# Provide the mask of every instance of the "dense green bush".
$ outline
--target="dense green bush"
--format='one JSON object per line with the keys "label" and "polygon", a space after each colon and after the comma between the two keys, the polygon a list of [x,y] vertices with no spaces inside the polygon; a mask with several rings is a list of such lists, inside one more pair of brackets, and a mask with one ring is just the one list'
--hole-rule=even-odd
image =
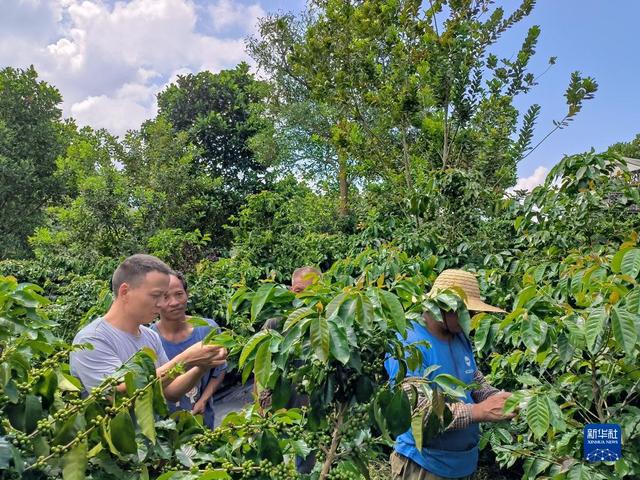
{"label": "dense green bush", "polygon": [[45,307],[45,311],[50,319],[56,322],[57,326],[53,329],[53,333],[70,344],[77,331],[94,318],[106,312],[112,300],[109,282],[90,275],[81,276],[71,275],[64,284],[57,289],[55,301]]}
{"label": "dense green bush", "polygon": [[349,248],[348,236],[343,232],[344,223],[338,220],[335,208],[335,199],[328,196],[315,193],[307,186],[298,182],[292,177],[288,177],[273,186],[272,190],[262,192],[248,197],[244,206],[236,216],[232,229],[234,237],[234,256],[246,259],[261,270],[263,275],[272,276],[281,281],[288,281],[294,269],[306,265],[312,265],[327,269],[336,259],[344,257]]}
{"label": "dense green bush", "polygon": [[171,265],[174,269],[185,272],[193,270],[194,266],[205,254],[207,245],[211,242],[211,236],[208,234],[203,234],[197,229],[191,232],[184,232],[180,229],[163,229],[158,231],[148,239],[147,246],[150,254],[155,255]]}
{"label": "dense green bush", "polygon": [[244,286],[255,286],[261,274],[260,270],[245,259],[231,258],[229,259],[221,259],[216,261],[204,260],[197,264],[194,271],[187,276],[189,292],[189,310],[194,314],[214,319],[220,324],[236,330],[238,326],[227,318],[227,304],[237,288]]}

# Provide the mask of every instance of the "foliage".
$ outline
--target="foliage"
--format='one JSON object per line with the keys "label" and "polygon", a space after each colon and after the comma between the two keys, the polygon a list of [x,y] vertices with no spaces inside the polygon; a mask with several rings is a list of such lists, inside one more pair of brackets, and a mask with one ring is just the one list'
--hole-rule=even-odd
{"label": "foliage", "polygon": [[[390,434],[397,435],[410,428],[409,398],[401,387],[390,388],[382,361],[386,354],[397,355],[406,372],[407,366],[420,361],[420,352],[413,347],[407,360],[397,335],[405,335],[407,322],[403,302],[414,319],[421,315],[421,299],[429,303],[419,285],[433,274],[433,263],[413,260],[401,253],[365,251],[357,257],[336,263],[316,282],[297,296],[280,285],[265,283],[256,290],[240,289],[230,302],[229,311],[247,309],[253,323],[258,324],[275,317],[278,328],[261,329],[249,339],[234,343],[231,352],[244,381],[252,371],[259,390],[268,389],[272,392],[270,410],[276,412],[289,403],[294,393],[308,397],[309,408],[306,428],[316,455],[316,471],[320,478],[357,478],[367,474],[367,462],[381,446],[391,444]],[[411,271],[418,276],[406,281],[402,273]],[[435,379],[445,384],[445,379]],[[215,342],[220,336],[210,339]]]}
{"label": "foliage", "polygon": [[240,324],[235,322],[235,318],[226,319],[228,302],[237,289],[246,286],[254,286],[260,277],[260,270],[245,259],[235,258],[225,258],[214,261],[205,259],[195,266],[195,271],[187,277],[189,293],[189,310],[195,314],[205,317],[215,319],[217,323],[228,327],[239,333],[245,333]]}
{"label": "foliage", "polygon": [[[514,106],[515,97],[528,93],[537,83],[537,77],[528,70],[541,31],[537,25],[529,29],[520,49],[512,58],[498,58],[491,50],[502,34],[531,14],[535,2],[525,0],[508,16],[502,7],[493,8],[490,1],[472,2],[435,1],[423,8],[422,1],[408,0],[375,2],[313,1],[299,18],[287,14],[270,16],[261,22],[262,40],[252,39],[248,49],[260,66],[274,78],[272,109],[285,127],[275,125],[273,146],[305,153],[302,160],[306,166],[316,161],[318,171],[328,165],[339,185],[340,213],[346,214],[349,190],[359,183],[385,183],[396,191],[401,199],[415,195],[416,178],[427,181],[435,170],[458,169],[480,179],[484,188],[500,193],[515,182],[515,167],[533,148],[534,128],[541,107],[533,104],[522,116]],[[597,89],[596,81],[575,71],[565,94],[568,111],[564,118],[555,122],[553,131],[565,127]],[[305,132],[311,141],[299,141]]]}
{"label": "foliage", "polygon": [[93,319],[105,313],[108,309],[112,300],[109,282],[90,275],[81,276],[72,274],[65,279],[65,283],[58,286],[55,293],[55,301],[44,308],[49,318],[57,323],[56,327],[52,329],[53,333],[65,342],[70,343],[78,330],[87,324]]}
{"label": "foliage", "polygon": [[[502,34],[528,16],[535,2],[525,0],[510,13],[488,1],[313,1],[301,16],[275,14],[260,21],[261,39],[250,39],[248,49],[269,80],[257,80],[244,63],[234,69],[181,76],[158,95],[159,115],[119,139],[107,132],[61,122],[58,91],[38,79],[34,68],[0,70],[0,171],[3,175],[0,280],[0,478],[66,478],[257,479],[296,478],[294,459],[312,454],[317,462],[309,479],[369,478],[368,465],[387,455],[394,436],[411,429],[420,444],[439,432],[451,419],[447,406],[465,386],[451,377],[402,378],[420,359],[419,344],[403,348],[400,341],[408,324],[429,310],[438,319],[442,310],[457,310],[466,333],[471,333],[480,365],[498,387],[515,392],[506,408],[519,412],[515,422],[483,428],[483,458],[524,479],[633,478],[640,476],[639,363],[640,192],[622,157],[636,157],[637,141],[563,158],[533,192],[511,192],[517,164],[554,132],[567,127],[597,90],[597,82],[575,71],[565,93],[567,112],[541,140],[535,135],[540,106],[518,111],[515,106],[539,81],[529,67],[541,29],[531,27],[514,57],[501,59],[491,52]],[[215,319],[229,329],[208,339],[230,348],[229,366],[245,381],[252,375],[262,395],[270,392],[271,404],[229,415],[215,431],[204,430],[199,419],[185,412],[168,417],[150,352],[139,353],[100,388],[83,398],[65,360],[77,327],[110,307],[108,278],[122,257],[142,251],[153,253],[187,274],[191,312]],[[426,294],[437,273],[450,266],[476,272],[484,299],[512,311],[503,318],[482,314],[470,319],[457,290]],[[613,464],[586,464],[582,459],[582,426],[592,421],[621,423],[624,431],[624,458]],[[304,292],[295,295],[285,285],[295,267],[318,265],[325,274]],[[400,360],[400,375],[388,380],[381,363],[388,354]],[[417,394],[431,398],[431,408],[420,408]],[[112,389],[122,379],[128,384],[123,395]]]}
{"label": "foliage", "polygon": [[[518,459],[523,459],[524,478],[534,478],[545,473],[552,476],[564,473],[571,479],[579,470],[590,478],[611,478],[636,477],[640,471],[638,405],[638,314],[640,255],[635,234],[632,241],[624,243],[619,250],[604,246],[589,252],[573,252],[560,262],[549,262],[528,270],[522,280],[523,288],[514,299],[512,311],[503,320],[487,315],[474,318],[475,344],[480,354],[491,354],[489,361],[494,379],[504,387],[518,389],[508,404],[508,409],[522,408],[519,419],[507,430],[502,426],[487,430],[484,441],[490,443],[502,466],[510,466]],[[621,423],[623,431],[623,458],[614,465],[587,465],[582,462],[582,431],[585,423]],[[514,435],[519,439],[517,448],[513,446]]]}
{"label": "foliage", "polygon": [[619,142],[610,146],[607,151],[609,153],[617,153],[625,157],[629,157],[637,159],[640,158],[640,133],[634,139],[629,142]]}
{"label": "foliage", "polygon": [[28,254],[26,238],[42,220],[43,208],[55,199],[60,192],[60,184],[54,176],[56,157],[63,152],[69,127],[62,122],[60,105],[62,99],[57,89],[38,79],[37,71],[32,67],[25,70],[8,67],[0,70],[0,210],[2,214],[0,225],[0,258],[19,257]]}
{"label": "foliage", "polygon": [[[299,411],[284,412],[263,420],[254,413],[231,414],[215,432],[206,431],[198,421],[188,413],[177,413],[170,419],[156,420],[155,414],[166,415],[167,411],[159,380],[155,375],[154,354],[147,350],[141,351],[101,385],[81,399],[79,381],[71,376],[65,361],[69,348],[48,330],[54,324],[43,315],[42,307],[47,303],[34,285],[18,284],[13,277],[1,277],[0,282],[0,311],[4,326],[0,335],[0,406],[3,416],[0,433],[0,478],[38,478],[47,477],[71,479],[98,478],[186,478],[202,470],[195,478],[215,478],[228,479],[245,478],[253,473],[269,472],[269,478],[292,478],[293,454],[303,452],[306,447],[304,443],[275,440],[277,432],[296,427],[304,417]],[[126,393],[120,394],[113,387],[122,381],[126,383]],[[283,464],[283,453],[289,461]]]}
{"label": "foliage", "polygon": [[347,225],[337,219],[334,200],[328,196],[317,194],[304,184],[296,182],[292,177],[287,177],[273,186],[272,190],[253,195],[247,198],[245,204],[234,219],[232,230],[234,235],[234,255],[245,258],[252,264],[259,267],[263,275],[272,275],[279,280],[288,279],[295,268],[307,265],[312,265],[327,268],[338,258],[344,256],[348,248],[347,237],[341,232]]}
{"label": "foliage", "polygon": [[247,64],[241,63],[235,69],[224,70],[219,73],[204,72],[179,76],[177,82],[168,87],[158,95],[159,117],[165,117],[177,132],[185,132],[191,144],[197,147],[193,166],[198,175],[204,175],[212,181],[219,181],[223,187],[217,192],[219,208],[210,213],[205,231],[210,232],[224,244],[224,231],[221,227],[225,224],[228,217],[236,211],[245,196],[256,192],[269,184],[267,165],[256,160],[248,141],[266,127],[265,119],[259,115],[259,104],[266,94],[267,85],[253,77]]}
{"label": "foliage", "polygon": [[170,263],[173,268],[182,271],[191,271],[197,260],[203,256],[203,252],[206,246],[210,243],[211,239],[209,234],[203,234],[197,229],[192,232],[185,233],[180,229],[164,229],[158,231],[148,239],[147,243],[150,254],[154,255]]}

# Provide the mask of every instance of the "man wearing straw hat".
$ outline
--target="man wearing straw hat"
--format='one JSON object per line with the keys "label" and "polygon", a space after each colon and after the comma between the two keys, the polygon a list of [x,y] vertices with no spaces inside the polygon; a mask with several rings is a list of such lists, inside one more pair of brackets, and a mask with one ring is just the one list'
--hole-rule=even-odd
{"label": "man wearing straw hat", "polygon": [[[454,419],[445,430],[425,444],[421,450],[417,449],[411,429],[397,438],[391,460],[392,475],[395,480],[413,480],[470,479],[477,467],[478,456],[479,422],[494,422],[513,418],[514,414],[504,415],[503,410],[505,401],[511,394],[497,389],[488,384],[476,366],[470,341],[463,332],[458,320],[458,312],[442,310],[442,321],[436,319],[428,312],[423,313],[423,321],[412,323],[403,342],[407,345],[426,340],[431,347],[418,346],[423,356],[423,364],[417,369],[408,373],[407,377],[422,377],[428,367],[435,365],[440,367],[428,375],[429,379],[444,373],[452,375],[466,384],[475,384],[480,386],[475,390],[465,392],[465,400],[449,404]],[[465,293],[465,305],[470,312],[480,312],[505,313],[502,309],[484,303],[481,298],[478,282],[474,274],[461,270],[445,270],[438,276],[432,288],[431,293],[456,286]],[[398,360],[389,357],[384,364],[391,379],[395,378],[399,368]]]}

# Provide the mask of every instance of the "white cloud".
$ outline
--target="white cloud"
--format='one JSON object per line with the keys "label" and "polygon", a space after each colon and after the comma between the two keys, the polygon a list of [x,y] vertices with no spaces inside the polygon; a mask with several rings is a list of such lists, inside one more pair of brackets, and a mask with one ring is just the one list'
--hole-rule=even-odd
{"label": "white cloud", "polygon": [[519,178],[515,186],[510,189],[510,191],[523,190],[531,191],[537,186],[543,183],[546,177],[549,172],[548,168],[539,165],[531,175],[527,177]]}
{"label": "white cloud", "polygon": [[134,128],[153,115],[152,111],[143,107],[136,102],[124,99],[111,98],[104,95],[99,96],[91,96],[80,102],[74,104],[71,108],[71,112],[80,125],[89,125],[95,128],[104,128],[110,131],[120,134],[126,132],[129,128]]}
{"label": "white cloud", "polygon": [[259,4],[244,5],[236,1],[228,0],[218,0],[217,3],[209,7],[210,14],[214,31],[221,32],[241,28],[245,34],[252,33],[256,33],[258,18],[265,16],[266,13]]}
{"label": "white cloud", "polygon": [[[257,17],[266,14],[258,3],[246,6],[227,0],[220,0],[208,9],[197,8],[194,0],[132,0],[126,1],[88,0],[0,0],[1,9],[0,24],[4,34],[0,38],[0,66],[8,65],[24,68],[33,63],[42,78],[60,89],[64,99],[64,113],[77,117],[78,123],[107,128],[117,135],[129,129],[139,127],[141,122],[155,114],[157,93],[179,74],[235,67],[238,62],[249,59],[244,48],[244,36],[255,28]],[[199,31],[199,24],[213,23],[214,35]],[[23,25],[37,25],[38,28],[14,27],[17,20]]]}

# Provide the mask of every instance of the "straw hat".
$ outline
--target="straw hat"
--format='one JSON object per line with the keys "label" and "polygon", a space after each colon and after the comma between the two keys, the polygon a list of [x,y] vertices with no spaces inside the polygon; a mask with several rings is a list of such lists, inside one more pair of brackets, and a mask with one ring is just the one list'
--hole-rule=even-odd
{"label": "straw hat", "polygon": [[480,294],[479,284],[475,274],[466,271],[453,269],[443,270],[436,279],[431,289],[430,293],[449,288],[454,287],[460,288],[466,294],[465,304],[469,310],[477,312],[497,312],[506,313],[504,310],[487,304],[482,301]]}

